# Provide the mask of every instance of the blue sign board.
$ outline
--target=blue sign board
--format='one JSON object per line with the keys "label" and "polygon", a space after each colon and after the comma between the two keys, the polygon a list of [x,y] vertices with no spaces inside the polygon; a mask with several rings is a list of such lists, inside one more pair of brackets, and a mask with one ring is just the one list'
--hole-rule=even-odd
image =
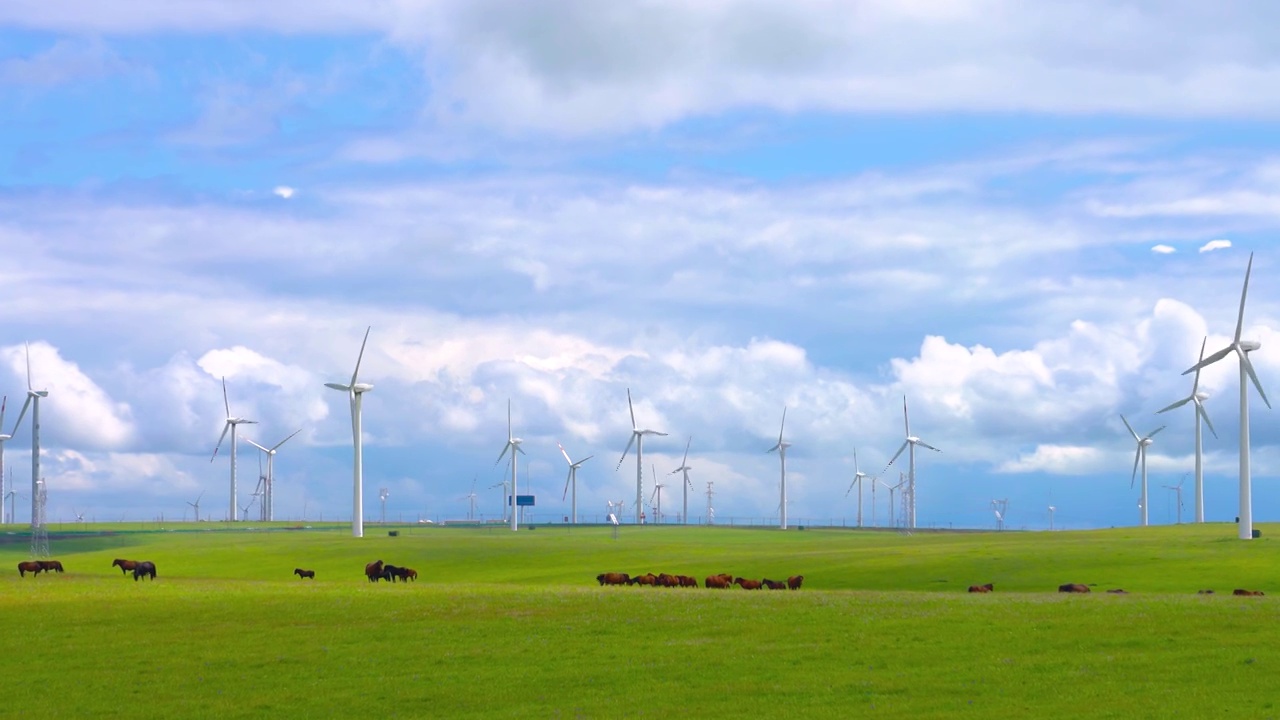
{"label": "blue sign board", "polygon": [[[523,507],[535,506],[535,495],[516,495],[516,506]],[[508,496],[508,506],[511,506],[511,496]]]}

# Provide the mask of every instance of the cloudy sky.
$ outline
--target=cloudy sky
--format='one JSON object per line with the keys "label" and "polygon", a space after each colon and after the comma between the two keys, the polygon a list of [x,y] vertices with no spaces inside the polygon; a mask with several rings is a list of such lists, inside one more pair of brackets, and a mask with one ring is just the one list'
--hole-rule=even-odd
{"label": "cloudy sky", "polygon": [[[1119,413],[1144,433],[1167,424],[1149,454],[1152,523],[1176,520],[1174,486],[1193,469],[1191,412],[1153,413],[1190,392],[1190,368],[1206,335],[1210,353],[1230,341],[1249,252],[1256,252],[1244,328],[1263,387],[1280,398],[1280,135],[1280,52],[1273,4],[1240,2],[1021,3],[1010,0],[531,2],[512,0],[53,3],[19,0],[0,6],[0,276],[0,392],[7,393],[5,472],[14,476],[18,522],[29,521],[31,424],[13,428],[27,388],[25,342],[41,404],[41,452],[51,520],[180,517],[203,492],[202,513],[219,519],[229,512],[227,448],[210,460],[225,418],[221,382],[225,376],[233,415],[258,420],[240,433],[268,446],[301,429],[276,455],[276,517],[351,517],[351,426],[346,396],[323,385],[349,380],[365,328],[372,327],[363,365],[366,518],[378,519],[378,488],[387,487],[389,518],[465,518],[474,486],[477,516],[499,515],[508,398],[528,457],[520,472],[545,523],[569,513],[559,441],[576,458],[593,455],[578,474],[579,514],[598,520],[610,500],[635,499],[634,458],[617,467],[629,434],[628,387],[639,424],[670,433],[645,443],[645,499],[657,474],[669,520],[682,504],[675,469],[691,436],[689,515],[704,519],[710,480],[717,522],[777,522],[779,421],[786,406],[790,521],[855,523],[854,450],[862,470],[896,485],[903,461],[883,470],[903,438],[903,397],[910,403],[912,432],[943,451],[918,457],[918,524],[993,528],[992,499],[1007,499],[1009,527],[1064,527],[1135,525],[1140,491],[1129,486],[1135,451]],[[1206,433],[1206,513],[1214,521],[1237,515],[1238,372],[1228,359],[1201,377],[1218,438]],[[1253,395],[1254,518],[1280,520],[1280,421]],[[241,443],[239,505],[253,503],[258,451]],[[885,524],[888,492],[879,488],[876,515]]]}

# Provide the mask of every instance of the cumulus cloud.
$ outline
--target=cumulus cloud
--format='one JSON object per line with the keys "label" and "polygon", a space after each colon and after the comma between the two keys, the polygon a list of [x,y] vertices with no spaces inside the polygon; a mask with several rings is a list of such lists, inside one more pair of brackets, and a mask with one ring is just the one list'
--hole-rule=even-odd
{"label": "cumulus cloud", "polygon": [[1171,254],[1176,252],[1176,248],[1172,246],[1164,244],[1157,244],[1151,248],[1152,252],[1158,254]]}
{"label": "cumulus cloud", "polygon": [[1232,247],[1232,241],[1225,239],[1216,239],[1206,243],[1199,248],[1200,253],[1212,252],[1213,251]]}
{"label": "cumulus cloud", "polygon": [[282,185],[274,188],[273,190],[273,194],[283,199],[290,199],[295,193],[295,189],[291,187]]}

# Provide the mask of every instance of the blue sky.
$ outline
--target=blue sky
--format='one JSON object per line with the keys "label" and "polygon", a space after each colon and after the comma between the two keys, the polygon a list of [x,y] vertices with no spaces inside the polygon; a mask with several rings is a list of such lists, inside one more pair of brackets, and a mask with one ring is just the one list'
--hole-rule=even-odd
{"label": "blue sky", "polygon": [[[202,512],[223,516],[229,503],[226,452],[209,462],[223,422],[220,378],[226,377],[234,414],[260,421],[241,434],[268,445],[302,428],[276,458],[277,517],[350,517],[350,421],[344,396],[323,386],[349,377],[364,329],[373,326],[361,377],[377,386],[364,400],[366,516],[376,520],[378,487],[389,488],[389,516],[465,518],[474,477],[479,515],[497,516],[508,397],[543,521],[567,514],[560,442],[576,457],[595,455],[579,472],[579,514],[595,520],[611,500],[635,498],[634,461],[615,469],[628,437],[627,388],[641,424],[671,433],[646,443],[645,460],[665,483],[664,512],[680,504],[673,471],[692,435],[690,515],[706,515],[706,482],[714,481],[716,517],[769,522],[778,509],[777,431],[787,406],[789,519],[854,523],[853,448],[864,471],[878,476],[902,440],[902,397],[909,397],[913,432],[944,451],[919,458],[917,504],[920,525],[994,527],[991,499],[1007,498],[1009,527],[1059,527],[1134,525],[1139,491],[1129,485],[1134,449],[1118,414],[1147,430],[1167,424],[1149,455],[1152,523],[1175,519],[1172,486],[1192,469],[1191,413],[1152,414],[1186,393],[1201,339],[1222,347],[1231,335],[1248,253],[1256,252],[1245,329],[1263,387],[1280,398],[1275,233],[1280,220],[1274,8],[1262,3],[1079,3],[1063,9],[1015,2],[563,2],[285,3],[6,3],[0,18],[0,236],[8,301],[0,305],[0,390],[8,394],[7,433],[26,389],[23,343],[30,342],[34,383],[51,391],[42,408],[42,461],[52,519],[178,517],[203,492]],[[1206,437],[1206,515],[1213,521],[1236,516],[1238,378],[1227,361],[1202,376],[1218,438]],[[1254,518],[1279,519],[1277,419],[1253,397]],[[30,427],[23,422],[3,456],[23,494],[30,483]],[[239,503],[249,503],[258,459],[242,444]]]}

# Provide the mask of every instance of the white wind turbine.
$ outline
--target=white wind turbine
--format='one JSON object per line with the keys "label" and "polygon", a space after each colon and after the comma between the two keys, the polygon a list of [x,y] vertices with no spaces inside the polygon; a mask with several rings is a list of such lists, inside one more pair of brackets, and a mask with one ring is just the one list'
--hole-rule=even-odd
{"label": "white wind turbine", "polygon": [[200,505],[200,501],[203,495],[203,490],[197,498],[198,499],[194,502],[187,501],[186,505],[187,504],[194,509],[195,517],[195,522],[199,523],[200,519],[200,515],[199,511]]}
{"label": "white wind turbine", "polygon": [[1248,397],[1246,377],[1251,380],[1267,407],[1271,407],[1248,357],[1248,353],[1260,349],[1259,341],[1246,341],[1241,339],[1245,304],[1253,256],[1251,252],[1246,272],[1233,341],[1230,345],[1204,359],[1183,373],[1185,375],[1214,363],[1234,352],[1238,357],[1240,381],[1240,440],[1239,509],[1238,538],[1243,539],[1252,539],[1252,518]]}
{"label": "white wind turbine", "polygon": [[1181,515],[1183,506],[1182,495],[1182,488],[1185,481],[1185,473],[1183,477],[1176,486],[1163,485],[1162,487],[1175,491],[1176,495],[1177,511],[1177,524],[1182,524]]}
{"label": "white wind turbine", "polygon": [[786,450],[792,445],[784,441],[783,436],[785,427],[786,405],[783,411],[778,442],[766,452],[772,452],[776,451],[779,453],[781,470],[780,489],[780,529],[787,530],[786,497]]}
{"label": "white wind turbine", "polygon": [[678,472],[682,472],[684,481],[683,490],[683,503],[682,524],[688,524],[688,492],[692,487],[689,477],[689,472],[692,468],[687,463],[688,453],[692,438],[690,436],[687,442],[686,449],[681,466],[670,472],[669,474],[674,474]]}
{"label": "white wind turbine", "polygon": [[1052,505],[1048,506],[1049,526],[1050,531],[1054,530],[1054,514],[1056,510],[1056,507]]}
{"label": "white wind turbine", "polygon": [[879,481],[890,493],[889,505],[890,517],[890,527],[896,527],[896,519],[894,503],[895,493],[898,490],[905,484],[905,481],[901,480],[897,485],[890,485],[883,481]]}
{"label": "white wind turbine", "polygon": [[363,394],[373,389],[372,384],[358,382],[358,373],[371,327],[369,326],[366,331],[353,373],[349,384],[325,383],[327,387],[348,393],[351,412],[353,439],[353,497],[352,530],[353,537],[363,537],[362,466],[362,419],[361,410]]}
{"label": "white wind turbine", "polygon": [[237,521],[237,475],[236,471],[237,449],[237,438],[236,429],[239,424],[256,424],[256,421],[232,416],[229,406],[225,377],[223,377],[222,382],[224,394],[224,405],[226,412],[226,416],[222,433],[211,457],[211,463],[215,460],[221,445],[229,430],[231,435],[230,454],[230,521]]}
{"label": "white wind turbine", "polygon": [[886,471],[902,453],[904,449],[909,449],[909,465],[907,481],[907,490],[910,500],[907,516],[904,520],[907,528],[913,530],[916,526],[915,497],[915,449],[917,445],[938,452],[942,452],[938,448],[931,446],[918,437],[912,435],[910,431],[906,396],[904,396],[904,423],[906,438],[893,457],[885,467]]}
{"label": "white wind turbine", "polygon": [[576,524],[578,516],[576,510],[576,472],[585,462],[594,456],[588,456],[575,463],[571,460],[566,451],[560,443],[557,444],[568,465],[568,472],[566,482],[565,490],[562,496],[562,502],[567,495],[572,484],[573,494],[571,502],[571,523]]}
{"label": "white wind turbine", "polygon": [[300,428],[269,449],[246,437],[246,441],[267,455],[267,471],[265,476],[264,499],[264,510],[265,520],[274,521],[274,488],[273,467],[274,457],[280,447],[297,434],[301,432]]}
{"label": "white wind turbine", "polygon": [[647,435],[666,436],[668,433],[649,429],[640,429],[636,424],[631,396],[628,387],[627,392],[629,410],[633,428],[629,441],[621,457],[615,470],[620,469],[622,463],[633,444],[636,448],[637,473],[636,480],[635,523],[640,524],[643,511],[643,498],[642,491],[643,481],[642,464],[643,438]]}
{"label": "white wind turbine", "polygon": [[502,488],[502,497],[501,506],[503,510],[502,515],[503,521],[506,522],[507,518],[506,510],[508,499],[507,486],[507,482],[505,479],[488,487],[488,489]]}
{"label": "white wind turbine", "polygon": [[1137,445],[1134,467],[1131,476],[1131,489],[1139,466],[1141,463],[1142,474],[1141,497],[1140,501],[1141,515],[1141,526],[1148,526],[1148,487],[1146,459],[1147,455],[1146,450],[1153,442],[1153,436],[1163,430],[1165,426],[1160,427],[1143,437],[1138,436],[1126,419],[1121,415],[1122,421],[1131,434]]}
{"label": "white wind turbine", "polygon": [[7,395],[0,402],[0,524],[6,524],[6,520],[3,512],[3,500],[6,496],[6,489],[4,474],[3,451],[5,442],[12,438],[12,434],[2,434],[3,422],[4,415],[7,404]]}
{"label": "white wind turbine", "polygon": [[473,476],[473,481],[470,493],[462,498],[469,500],[469,505],[468,520],[474,520],[475,512],[475,504],[477,495],[475,491],[475,485],[478,478],[478,474]]}
{"label": "white wind turbine", "polygon": [[[1157,412],[1157,415],[1192,402],[1195,412],[1195,479],[1194,490],[1195,512],[1195,523],[1204,523],[1203,492],[1202,445],[1202,435],[1201,420],[1207,425],[1216,439],[1217,435],[1203,405],[1203,401],[1208,398],[1208,394],[1198,390],[1198,386],[1200,375],[1200,367],[1196,366],[1191,394],[1185,398],[1171,404]],[[1202,341],[1199,359],[1204,362],[1204,351],[1207,338]]]}
{"label": "white wind turbine", "polygon": [[846,493],[846,498],[850,493],[856,484],[859,490],[857,516],[857,526],[861,529],[863,522],[862,509],[863,491],[862,484],[863,478],[868,477],[866,473],[861,472],[858,465],[856,450],[854,450],[855,472],[854,477]]}
{"label": "white wind turbine", "polygon": [[662,519],[661,508],[661,492],[665,485],[658,483],[656,477],[656,467],[651,464],[651,472],[653,476],[654,484],[654,491],[650,499],[650,504],[654,509],[654,523],[661,523]]}
{"label": "white wind turbine", "polygon": [[495,467],[510,450],[511,479],[510,484],[511,488],[510,501],[512,505],[511,512],[511,531],[518,531],[517,480],[517,455],[526,453],[519,447],[523,440],[512,435],[511,412],[511,401],[508,400],[508,439],[495,463]]}
{"label": "white wind turbine", "polygon": [[15,434],[23,419],[29,406],[32,411],[32,489],[31,493],[32,507],[32,528],[36,527],[39,510],[40,477],[39,468],[40,457],[39,434],[40,427],[39,418],[39,402],[41,398],[49,396],[48,390],[37,391],[32,388],[29,343],[26,347],[26,362],[28,389],[27,397],[14,428],[9,437]]}

